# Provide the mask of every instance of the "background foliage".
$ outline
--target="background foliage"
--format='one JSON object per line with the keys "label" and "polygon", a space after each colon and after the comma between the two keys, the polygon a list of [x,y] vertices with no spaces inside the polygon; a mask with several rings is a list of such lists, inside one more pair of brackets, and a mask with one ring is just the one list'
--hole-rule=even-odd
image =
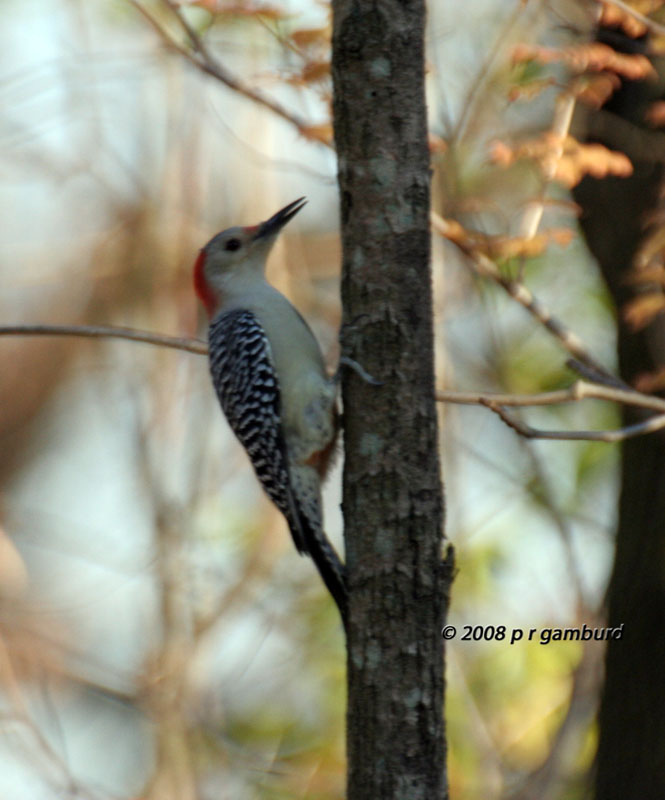
{"label": "background foliage", "polygon": [[[201,356],[115,341],[3,337],[0,341],[0,636],[0,794],[12,800],[58,797],[339,798],[344,787],[344,643],[337,618],[310,565],[294,555],[282,521],[267,503],[218,410]],[[269,275],[311,321],[333,367],[337,356],[339,254],[334,154],[330,147],[329,11],[325,4],[62,0],[49,5],[8,0],[3,6],[2,210],[0,317],[4,323],[114,324],[199,337],[205,328],[191,292],[189,271],[199,246],[229,223],[253,224],[304,193],[311,202],[276,246]],[[598,13],[616,14],[630,37],[642,35],[635,17],[609,5],[556,2],[499,3],[477,0],[466,4],[436,3],[430,10],[428,44],[434,208],[449,227],[434,243],[440,389],[534,393],[569,386],[577,377],[564,362],[570,353],[504,289],[521,281],[582,338],[597,364],[614,369],[615,311],[577,232],[576,211],[567,191],[585,175],[629,174],[630,162],[621,154],[581,145],[571,134],[569,112],[580,102],[602,103],[619,80],[648,78],[650,63],[589,44]],[[617,448],[602,442],[531,442],[519,437],[485,407],[441,405],[449,536],[458,553],[451,623],[527,629],[600,623],[615,523]],[[535,776],[547,775],[543,796],[579,797],[595,750],[594,717],[602,654],[598,644],[460,641],[448,645],[448,702],[451,796],[469,798],[518,796]],[[595,401],[529,410],[528,423],[541,428],[600,429],[619,425],[616,407]],[[635,326],[645,325],[663,306],[653,297],[620,310]],[[340,542],[339,475],[325,497],[329,534]],[[499,281],[478,268],[488,256],[499,267]]]}

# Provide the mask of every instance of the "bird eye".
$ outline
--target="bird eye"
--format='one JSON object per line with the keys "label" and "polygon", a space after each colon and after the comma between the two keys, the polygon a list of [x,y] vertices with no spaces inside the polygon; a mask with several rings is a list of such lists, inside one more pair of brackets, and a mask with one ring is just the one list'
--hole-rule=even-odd
{"label": "bird eye", "polygon": [[224,250],[229,251],[236,251],[241,247],[241,243],[239,239],[235,238],[231,238],[226,242]]}

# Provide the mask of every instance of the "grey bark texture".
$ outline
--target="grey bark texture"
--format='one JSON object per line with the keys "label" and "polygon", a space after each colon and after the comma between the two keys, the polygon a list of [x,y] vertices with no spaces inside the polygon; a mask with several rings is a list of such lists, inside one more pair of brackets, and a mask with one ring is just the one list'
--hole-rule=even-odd
{"label": "grey bark texture", "polygon": [[343,258],[342,296],[344,309],[343,351],[384,384],[375,387],[348,370],[343,381],[345,456],[343,499],[349,591],[348,662],[348,800],[438,800],[447,796],[443,712],[443,650],[441,634],[451,570],[442,562],[443,512],[434,385],[429,213],[430,175],[424,83],[424,40],[425,8],[423,0],[333,0],[334,125],[339,164]]}

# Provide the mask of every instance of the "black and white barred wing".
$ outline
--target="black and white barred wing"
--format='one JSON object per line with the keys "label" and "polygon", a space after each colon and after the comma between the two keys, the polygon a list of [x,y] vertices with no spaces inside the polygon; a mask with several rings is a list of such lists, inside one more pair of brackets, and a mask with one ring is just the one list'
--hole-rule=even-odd
{"label": "black and white barred wing", "polygon": [[209,331],[209,356],[212,379],[221,405],[231,428],[248,453],[258,479],[271,499],[287,519],[296,547],[300,553],[308,551],[299,518],[299,512],[291,489],[287,453],[282,431],[280,389],[272,360],[270,344],[264,330],[252,312],[245,310],[232,310],[221,315],[211,323]]}

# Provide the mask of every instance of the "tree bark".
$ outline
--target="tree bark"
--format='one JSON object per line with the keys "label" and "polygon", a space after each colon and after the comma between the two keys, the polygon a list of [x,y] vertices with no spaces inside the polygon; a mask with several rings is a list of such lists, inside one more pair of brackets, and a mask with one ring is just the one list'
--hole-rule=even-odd
{"label": "tree bark", "polygon": [[[596,762],[595,795],[598,800],[622,800],[633,797],[655,800],[665,797],[665,569],[665,441],[662,432],[626,441],[622,447],[621,484],[615,558],[608,591],[608,626],[624,625],[623,639],[608,641],[606,672],[599,717],[599,744]],[[583,225],[590,245],[598,259],[619,309],[629,288],[622,278],[633,257],[630,246],[631,230],[654,196],[653,192],[657,171],[641,169],[638,164],[635,176],[620,183],[617,178],[605,183],[589,179],[575,196],[584,210]],[[641,372],[649,372],[665,364],[663,353],[653,349],[654,328],[663,328],[659,320],[637,335],[620,324],[618,334],[620,374],[629,383]],[[625,407],[622,425],[634,424],[644,418],[643,411]]]}
{"label": "tree bark", "polygon": [[[625,800],[629,798],[656,800],[665,797],[665,544],[665,437],[660,433],[625,441],[622,451],[621,484],[615,558],[608,591],[608,626],[624,625],[623,639],[608,641],[606,674],[599,715],[599,743],[596,761],[595,796],[599,800]],[[662,87],[653,82],[626,82],[603,109],[586,120],[588,137],[614,149],[624,149],[635,165],[631,178],[585,179],[573,193],[582,210],[581,224],[591,252],[595,255],[619,313],[635,290],[626,278],[647,229],[646,222],[661,201],[665,169],[651,145],[656,134],[644,128],[644,113],[650,102],[662,95]],[[618,354],[621,377],[630,384],[642,373],[665,367],[665,322],[662,315],[638,333],[618,322]],[[612,31],[600,31],[598,36],[622,50],[633,50],[646,43],[627,39]],[[641,411],[625,407],[622,424],[629,425],[644,419]],[[631,135],[621,140],[614,137],[626,129]]]}
{"label": "tree bark", "polygon": [[348,666],[348,800],[406,798],[436,800],[446,797],[443,703],[443,652],[441,632],[451,571],[441,560],[443,513],[434,384],[429,215],[429,161],[424,83],[424,0],[333,0],[333,40],[334,122],[339,165],[343,259],[342,296],[344,310],[343,351],[383,384],[377,387],[348,370],[343,382],[345,454],[343,501],[349,591]]}

